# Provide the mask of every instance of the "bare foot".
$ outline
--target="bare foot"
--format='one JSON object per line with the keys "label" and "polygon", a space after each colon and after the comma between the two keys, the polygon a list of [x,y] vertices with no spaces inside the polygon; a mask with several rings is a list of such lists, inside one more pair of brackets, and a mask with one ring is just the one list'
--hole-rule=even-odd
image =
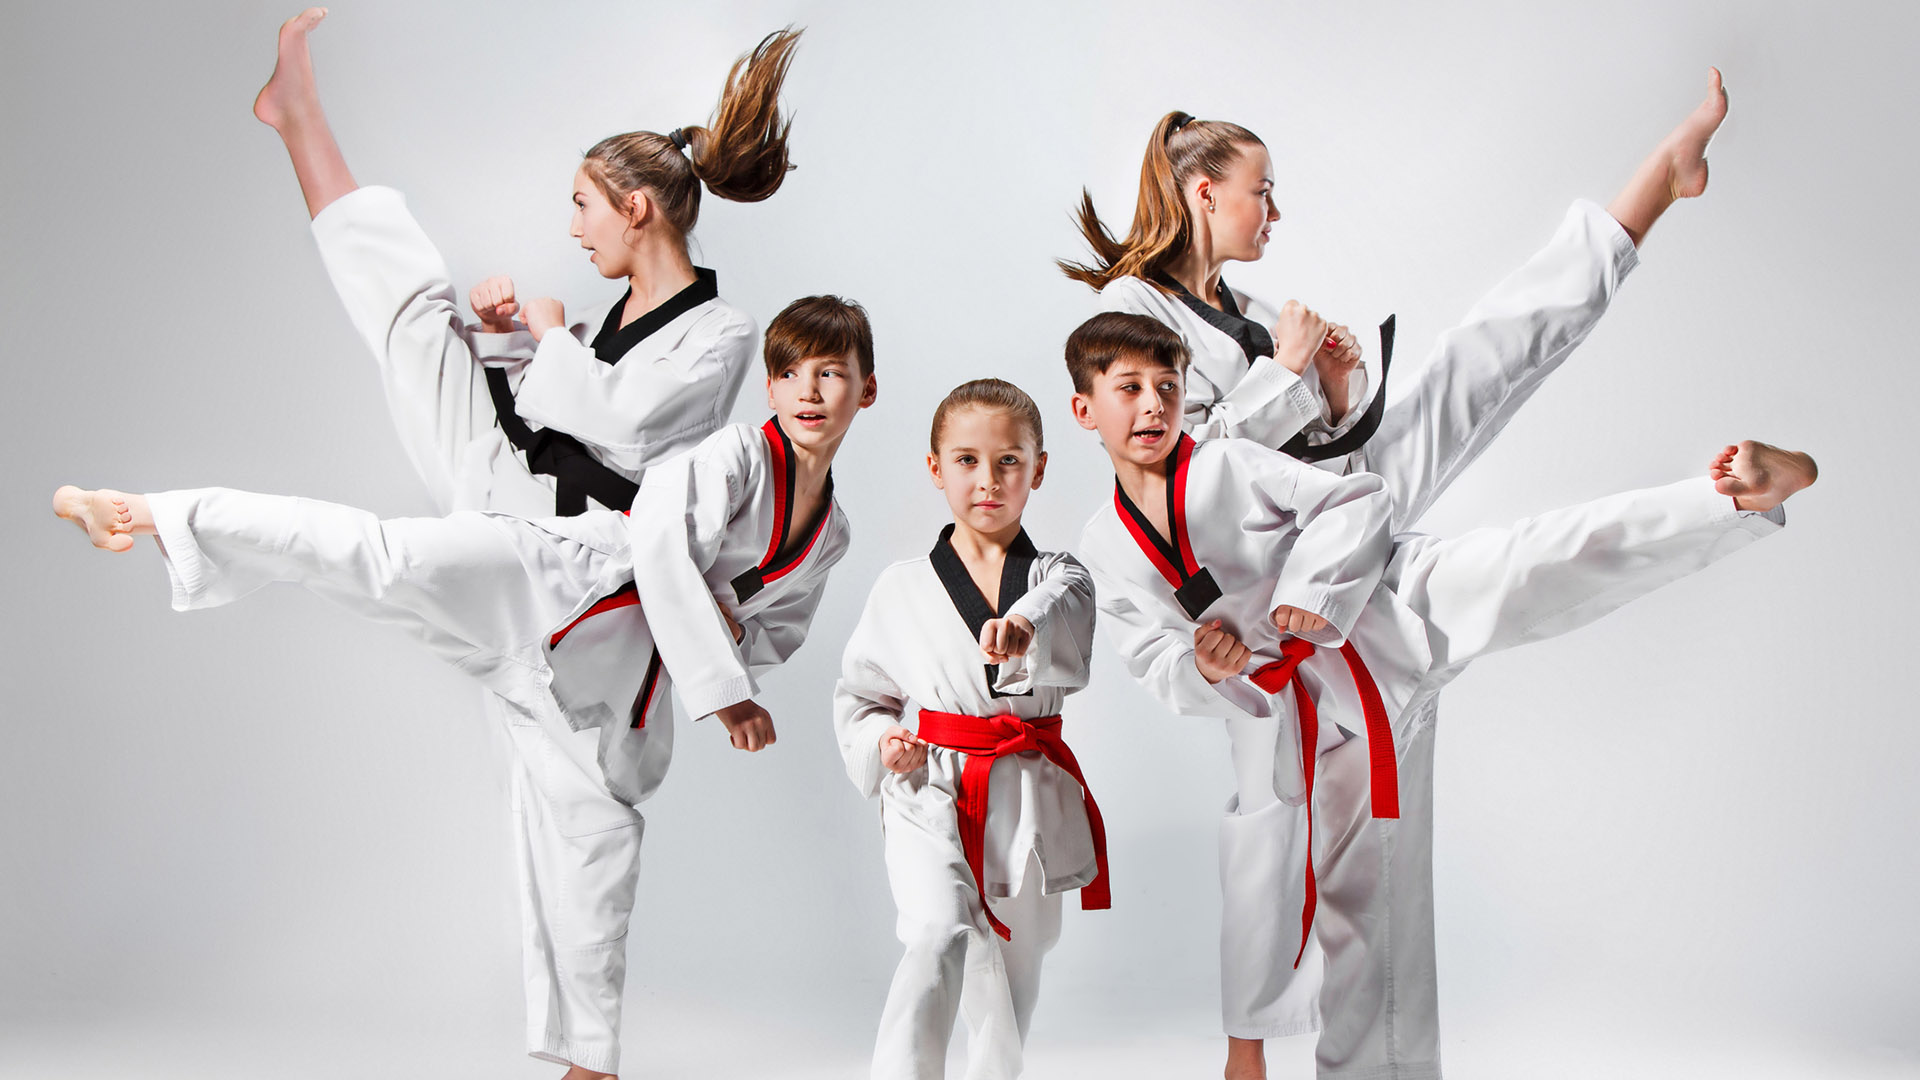
{"label": "bare foot", "polygon": [[53,496],[53,509],[57,516],[71,521],[81,527],[95,547],[116,552],[125,552],[133,547],[133,517],[126,494],[108,489],[87,491],[68,484],[58,489]]}
{"label": "bare foot", "polygon": [[617,1080],[615,1074],[598,1072],[576,1065],[572,1065],[567,1073],[563,1076],[562,1080]]}
{"label": "bare foot", "polygon": [[1607,209],[1638,247],[1652,226],[1676,200],[1701,196],[1708,184],[1707,145],[1727,114],[1728,102],[1718,69],[1710,68],[1708,94],[1701,104],[1654,148]]}
{"label": "bare foot", "polygon": [[283,130],[286,125],[320,115],[320,106],[311,65],[307,36],[327,14],[327,8],[315,7],[306,10],[286,22],[279,30],[277,63],[272,75],[257,97],[253,109],[256,118],[278,130]]}
{"label": "bare foot", "polygon": [[1719,70],[1711,67],[1707,97],[1662,143],[1660,149],[1667,156],[1667,186],[1670,199],[1699,197],[1706,189],[1708,180],[1707,145],[1728,113],[1728,100]]}
{"label": "bare foot", "polygon": [[1817,465],[1809,455],[1779,448],[1752,440],[1725,447],[1710,465],[1709,476],[1720,494],[1732,496],[1737,509],[1763,512],[1779,505],[1796,492],[1814,483],[1817,478]]}
{"label": "bare foot", "polygon": [[1241,1039],[1229,1036],[1227,1060],[1224,1075],[1226,1080],[1266,1080],[1267,1073],[1264,1057],[1264,1041]]}

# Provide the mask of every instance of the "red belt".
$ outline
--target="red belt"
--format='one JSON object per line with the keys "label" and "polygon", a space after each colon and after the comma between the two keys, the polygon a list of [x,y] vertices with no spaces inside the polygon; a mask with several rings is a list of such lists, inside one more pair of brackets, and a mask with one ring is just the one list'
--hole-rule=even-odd
{"label": "red belt", "polygon": [[990,910],[984,887],[984,841],[991,769],[996,758],[1025,751],[1036,751],[1068,773],[1081,787],[1096,856],[1097,877],[1080,891],[1082,910],[1108,909],[1111,905],[1104,826],[1098,807],[1088,790],[1077,761],[1059,733],[1061,717],[1051,716],[1028,720],[1009,715],[988,718],[920,710],[918,736],[925,741],[966,755],[957,805],[961,842],[966,861],[976,880],[983,910],[992,928],[1001,938],[1010,940],[1011,932]]}
{"label": "red belt", "polygon": [[[1281,659],[1263,666],[1250,675],[1251,682],[1267,693],[1276,694],[1289,683],[1294,687],[1299,726],[1308,834],[1301,946],[1293,965],[1297,968],[1310,932],[1318,899],[1312,851],[1312,816],[1318,731],[1317,709],[1297,671],[1299,663],[1316,652],[1314,644],[1293,636],[1281,643]],[[1355,647],[1349,642],[1340,647],[1357,687],[1365,718],[1371,764],[1371,794],[1372,816],[1377,819],[1398,819],[1397,768],[1391,725],[1376,685]]]}

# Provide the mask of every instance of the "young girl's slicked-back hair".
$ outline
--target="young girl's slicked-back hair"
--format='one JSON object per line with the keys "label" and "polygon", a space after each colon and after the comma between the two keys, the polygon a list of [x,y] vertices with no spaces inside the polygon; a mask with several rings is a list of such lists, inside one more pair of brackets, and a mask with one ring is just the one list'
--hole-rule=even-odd
{"label": "young girl's slicked-back hair", "polygon": [[968,409],[1004,412],[1012,416],[1026,428],[1033,438],[1036,451],[1044,451],[1043,425],[1040,410],[1031,397],[1014,384],[997,378],[984,378],[967,382],[954,389],[938,405],[933,417],[930,436],[930,451],[939,455],[942,436],[952,414]]}
{"label": "young girl's slicked-back hair", "polygon": [[667,135],[639,131],[610,136],[595,144],[585,155],[584,167],[614,207],[624,211],[632,191],[645,190],[668,222],[684,237],[697,222],[702,185],[718,197],[740,202],[758,202],[775,193],[792,167],[786,142],[792,121],[779,113],[779,94],[802,31],[789,28],[769,35],[753,51],[737,59],[730,70],[719,102],[707,126],[687,126]]}
{"label": "young girl's slicked-back hair", "polygon": [[1183,194],[1186,183],[1198,172],[1219,182],[1249,146],[1265,146],[1249,129],[1229,122],[1198,120],[1179,110],[1160,119],[1149,141],[1142,169],[1134,219],[1124,241],[1116,240],[1098,218],[1090,193],[1084,190],[1076,221],[1095,258],[1090,265],[1058,260],[1057,264],[1068,277],[1100,290],[1117,278],[1132,276],[1152,281],[1170,260],[1186,249],[1193,236],[1191,216]]}

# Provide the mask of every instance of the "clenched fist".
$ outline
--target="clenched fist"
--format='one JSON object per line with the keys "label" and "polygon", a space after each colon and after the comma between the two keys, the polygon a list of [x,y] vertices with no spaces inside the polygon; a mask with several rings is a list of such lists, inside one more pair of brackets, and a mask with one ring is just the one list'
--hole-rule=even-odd
{"label": "clenched fist", "polygon": [[1272,621],[1280,632],[1297,634],[1324,629],[1328,624],[1326,619],[1316,614],[1282,604],[1272,612]]}
{"label": "clenched fist", "polygon": [[738,749],[754,752],[776,741],[772,720],[768,712],[749,699],[720,709],[715,714],[728,732],[733,746]]}
{"label": "clenched fist", "polygon": [[886,729],[879,738],[881,764],[890,771],[902,775],[913,772],[925,765],[928,757],[928,745],[914,733],[896,724]]}
{"label": "clenched fist", "polygon": [[540,341],[548,331],[565,326],[565,315],[562,303],[555,298],[537,298],[525,302],[523,308],[523,318],[536,341]]}
{"label": "clenched fist", "polygon": [[515,299],[513,280],[505,276],[495,276],[484,280],[470,291],[470,304],[484,331],[492,333],[509,333],[513,331],[512,318],[521,310]]}
{"label": "clenched fist", "polygon": [[1290,299],[1281,309],[1279,317],[1272,330],[1275,351],[1274,359],[1296,374],[1303,374],[1325,343],[1328,330],[1328,322],[1315,312],[1296,301]]}
{"label": "clenched fist", "polygon": [[982,627],[979,644],[983,654],[990,663],[1001,664],[1012,658],[1025,656],[1031,645],[1034,631],[1031,623],[1022,616],[1015,615],[1006,618],[988,620]]}
{"label": "clenched fist", "polygon": [[1252,652],[1232,634],[1224,630],[1222,621],[1216,619],[1197,628],[1195,635],[1195,663],[1200,673],[1211,685],[1240,674]]}

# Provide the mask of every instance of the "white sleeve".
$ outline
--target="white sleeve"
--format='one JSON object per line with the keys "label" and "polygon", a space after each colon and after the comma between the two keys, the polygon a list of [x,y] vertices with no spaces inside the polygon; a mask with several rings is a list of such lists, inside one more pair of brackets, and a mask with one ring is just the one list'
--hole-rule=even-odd
{"label": "white sleeve", "polygon": [[754,696],[758,689],[703,576],[717,558],[725,530],[743,496],[748,465],[738,441],[730,435],[723,442],[717,438],[680,457],[647,470],[630,514],[629,530],[637,595],[664,663],[690,715],[697,719]]}
{"label": "white sleeve", "polygon": [[1348,409],[1345,415],[1336,419],[1331,414],[1331,405],[1326,400],[1324,390],[1316,368],[1310,366],[1302,377],[1316,401],[1320,403],[1320,414],[1306,428],[1314,444],[1338,438],[1351,429],[1371,404],[1371,393],[1378,389],[1369,376],[1365,359],[1347,375]]}
{"label": "white sleeve", "polygon": [[994,690],[1002,694],[1023,694],[1038,686],[1052,686],[1070,692],[1084,688],[1088,682],[1094,621],[1094,590],[1091,575],[1075,558],[1062,552],[1044,556],[1042,579],[1008,609],[1006,616],[1020,615],[1033,625],[1033,638],[1026,655],[1001,663]]}
{"label": "white sleeve", "polygon": [[599,360],[592,349],[570,334],[556,330],[543,336],[516,394],[516,410],[525,420],[559,430],[610,453],[621,464],[640,468],[659,452],[661,445],[707,434],[725,418],[753,352],[754,327],[743,319],[726,317],[715,336],[698,327],[676,348],[656,355],[634,350],[612,365]]}
{"label": "white sleeve", "polygon": [[878,605],[893,602],[883,596],[884,589],[876,586],[843,654],[842,672],[834,690],[833,712],[836,735],[849,777],[866,798],[877,794],[885,772],[880,760],[879,739],[889,727],[900,723],[906,703],[906,695],[884,669],[888,635],[877,625],[884,620]]}
{"label": "white sleeve", "polygon": [[508,333],[498,333],[470,328],[467,334],[474,358],[486,366],[510,367],[528,361],[535,355],[536,344],[530,332],[520,328]]}
{"label": "white sleeve", "polygon": [[1383,479],[1369,472],[1339,476],[1298,462],[1281,453],[1262,450],[1247,458],[1252,486],[1275,515],[1290,514],[1299,532],[1280,572],[1268,611],[1284,604],[1326,618],[1328,627],[1298,635],[1318,645],[1337,646],[1343,642],[1383,575],[1393,545],[1388,526],[1391,503]]}
{"label": "white sleeve", "polygon": [[1269,698],[1242,675],[1211,685],[1197,668],[1193,643],[1195,624],[1167,602],[1131,595],[1123,582],[1102,573],[1099,565],[1089,560],[1097,583],[1100,613],[1131,675],[1168,709],[1180,715],[1220,717],[1235,711],[1260,718],[1271,714]]}
{"label": "white sleeve", "polygon": [[1189,388],[1200,384],[1200,393],[1189,394],[1185,404],[1184,419],[1190,434],[1197,439],[1240,437],[1276,448],[1322,417],[1326,408],[1324,401],[1306,381],[1270,357],[1258,357],[1251,363],[1242,379],[1223,394],[1192,372],[1187,381]]}

